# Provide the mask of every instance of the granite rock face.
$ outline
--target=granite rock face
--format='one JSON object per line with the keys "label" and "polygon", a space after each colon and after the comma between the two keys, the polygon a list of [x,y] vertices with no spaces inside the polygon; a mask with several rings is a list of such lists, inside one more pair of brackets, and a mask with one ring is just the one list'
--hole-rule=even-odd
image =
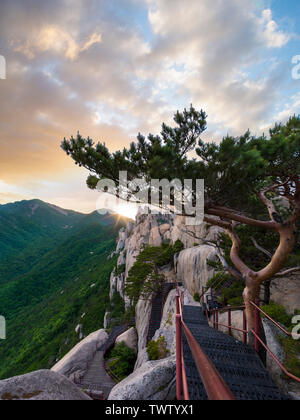
{"label": "granite rock face", "polygon": [[109,396],[108,400],[150,400],[174,400],[176,395],[176,359],[174,356],[169,358],[157,361],[146,362],[132,374],[113,388]]}
{"label": "granite rock face", "polygon": [[200,225],[192,226],[186,226],[186,218],[182,216],[174,216],[174,225],[171,230],[170,236],[173,243],[179,240],[184,244],[184,248],[191,248],[197,245],[203,245],[205,241],[216,241],[219,232],[223,230],[218,227],[210,227],[205,223]]}
{"label": "granite rock face", "polygon": [[93,360],[96,352],[108,339],[108,335],[104,329],[102,329],[91,334],[78,344],[61,360],[54,366],[52,367],[51,371],[65,376],[72,381],[77,380],[84,376],[88,368],[89,363]]}
{"label": "granite rock face", "polygon": [[157,341],[160,337],[164,337],[166,341],[168,350],[171,356],[176,353],[176,292],[174,288],[169,294],[165,304],[161,323],[160,328],[156,332],[153,338],[154,341]]}
{"label": "granite rock face", "polygon": [[214,247],[206,245],[201,245],[196,247],[185,249],[178,255],[176,270],[177,268],[177,280],[182,283],[192,296],[196,293],[201,294],[204,287],[206,287],[207,283],[216,273],[214,269],[207,264],[207,260],[219,261]]}
{"label": "granite rock face", "polygon": [[138,336],[138,356],[136,364],[135,369],[139,368],[144,362],[148,360],[147,352],[146,350],[149,325],[152,307],[152,301],[150,300],[144,301],[146,300],[139,300],[136,307],[136,328]]}
{"label": "granite rock face", "polygon": [[276,279],[272,281],[270,290],[271,294],[271,300],[279,304],[284,306],[289,313],[293,314],[296,309],[300,309],[300,280],[299,276],[291,276],[293,277]]}
{"label": "granite rock face", "polygon": [[[207,282],[216,273],[207,263],[207,259],[218,260],[214,246],[207,245],[206,241],[216,240],[220,229],[203,224],[199,226],[186,226],[184,218],[179,216],[146,214],[138,213],[135,222],[130,222],[125,229],[121,229],[117,243],[117,251],[119,255],[117,266],[124,268],[124,272],[116,276],[115,271],[111,274],[110,285],[110,298],[117,292],[124,300],[127,308],[131,305],[124,293],[127,276],[137,257],[146,246],[160,246],[163,242],[168,240],[174,243],[180,239],[186,249],[176,256],[173,263],[161,268],[159,271],[164,274],[167,282],[172,283],[177,280],[182,282],[192,297],[195,293],[201,293]],[[141,368],[142,364],[148,361],[147,347],[147,337],[152,305],[151,301],[140,300],[136,307],[136,329],[138,337],[138,354],[135,369]],[[173,355],[174,345],[174,327],[175,295],[173,291],[167,300],[161,326],[157,333],[157,338],[164,334],[171,352]]]}
{"label": "granite rock face", "polygon": [[74,401],[81,400],[92,400],[75,385],[65,377],[49,370],[42,370],[24,375],[11,378],[0,382],[0,400],[70,400]]}
{"label": "granite rock face", "polygon": [[116,343],[116,344],[123,343],[128,347],[135,351],[137,354],[138,348],[138,340],[137,333],[135,328],[131,328],[125,332],[118,337],[117,336]]}

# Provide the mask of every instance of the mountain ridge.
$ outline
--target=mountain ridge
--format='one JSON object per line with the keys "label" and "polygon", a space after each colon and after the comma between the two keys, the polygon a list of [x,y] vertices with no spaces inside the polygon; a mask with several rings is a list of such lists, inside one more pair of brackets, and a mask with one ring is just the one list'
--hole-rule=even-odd
{"label": "mountain ridge", "polygon": [[[43,368],[47,368],[79,342],[79,335],[74,331],[77,325],[82,325],[81,332],[84,336],[102,327],[104,315],[109,305],[109,282],[110,274],[116,263],[115,259],[107,259],[116,245],[117,233],[125,225],[126,219],[112,214],[103,215],[93,212],[87,215],[58,208],[38,200],[23,201],[0,206],[0,306],[0,315],[6,316],[7,326],[7,340],[0,342],[0,379]],[[73,226],[66,230],[65,225]]]}

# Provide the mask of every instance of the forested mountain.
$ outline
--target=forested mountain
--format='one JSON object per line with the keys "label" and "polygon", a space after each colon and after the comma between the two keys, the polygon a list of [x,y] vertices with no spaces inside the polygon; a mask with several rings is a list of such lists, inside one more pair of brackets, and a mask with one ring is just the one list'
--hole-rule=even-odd
{"label": "forested mountain", "polygon": [[108,305],[109,275],[116,263],[114,259],[108,260],[108,256],[115,247],[115,242],[118,231],[125,224],[125,220],[113,215],[100,216],[97,212],[87,215],[65,210],[37,200],[33,200],[0,206],[0,313],[7,319],[7,340],[0,342],[0,379],[41,368],[49,368],[54,361],[73,347],[80,340],[74,329],[80,323],[84,335],[101,328],[105,311]]}

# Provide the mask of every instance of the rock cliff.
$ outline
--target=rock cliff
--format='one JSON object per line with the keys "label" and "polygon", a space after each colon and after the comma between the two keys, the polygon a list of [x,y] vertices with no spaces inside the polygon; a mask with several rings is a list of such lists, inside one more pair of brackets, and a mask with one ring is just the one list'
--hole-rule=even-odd
{"label": "rock cliff", "polygon": [[83,377],[87,370],[89,364],[94,358],[96,351],[107,341],[108,337],[106,331],[102,329],[98,331],[91,334],[79,343],[62,359],[54,366],[53,366],[51,370],[56,373],[63,375],[72,381],[75,381]]}
{"label": "rock cliff", "polygon": [[[174,263],[162,269],[167,281],[182,283],[185,296],[185,304],[196,304],[193,297],[196,293],[201,295],[208,282],[217,272],[207,262],[208,260],[219,261],[215,248],[211,242],[216,240],[221,230],[220,228],[203,224],[199,226],[186,226],[184,217],[165,215],[148,215],[138,214],[135,222],[130,222],[126,229],[121,229],[116,249],[119,255],[118,262],[118,272],[124,271],[116,275],[114,271],[111,276],[110,293],[111,297],[118,291],[128,307],[129,303],[124,295],[124,289],[129,271],[139,255],[146,245],[161,246],[164,241],[170,241],[173,245],[178,239],[182,242],[185,249],[174,257]],[[170,379],[169,374],[162,374],[167,378],[163,383],[159,382],[159,388],[169,389],[164,393],[160,394],[153,384],[153,380],[156,376],[156,372],[164,372],[165,366],[168,373],[175,353],[175,289],[169,293],[165,304],[161,324],[153,338],[155,342],[161,337],[165,338],[168,351],[168,362],[161,361],[154,363],[149,361],[147,349],[147,337],[152,305],[151,301],[140,300],[136,306],[137,360],[134,373],[128,378],[113,389],[110,399],[157,398],[158,396],[168,398],[173,394],[169,391]],[[285,305],[290,313],[299,305],[300,297],[300,292],[295,281],[274,281],[271,288],[271,296],[273,300]],[[242,318],[241,313],[233,313],[233,324],[238,328],[242,328]],[[242,340],[242,334],[235,333],[237,339]],[[147,389],[149,382],[152,383],[151,389]]]}
{"label": "rock cliff", "polygon": [[46,370],[42,370],[24,375],[11,378],[0,382],[0,400],[51,400],[49,401],[58,400],[74,400],[72,401],[81,400],[92,400],[75,385],[65,377],[57,373]]}

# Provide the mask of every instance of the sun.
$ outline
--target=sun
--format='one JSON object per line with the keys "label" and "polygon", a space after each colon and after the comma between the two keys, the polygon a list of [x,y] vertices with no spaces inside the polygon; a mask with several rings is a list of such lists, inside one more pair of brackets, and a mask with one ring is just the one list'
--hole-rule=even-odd
{"label": "sun", "polygon": [[135,220],[136,216],[138,210],[136,206],[132,204],[128,203],[121,203],[123,204],[118,204],[114,209],[115,212],[122,216]]}

